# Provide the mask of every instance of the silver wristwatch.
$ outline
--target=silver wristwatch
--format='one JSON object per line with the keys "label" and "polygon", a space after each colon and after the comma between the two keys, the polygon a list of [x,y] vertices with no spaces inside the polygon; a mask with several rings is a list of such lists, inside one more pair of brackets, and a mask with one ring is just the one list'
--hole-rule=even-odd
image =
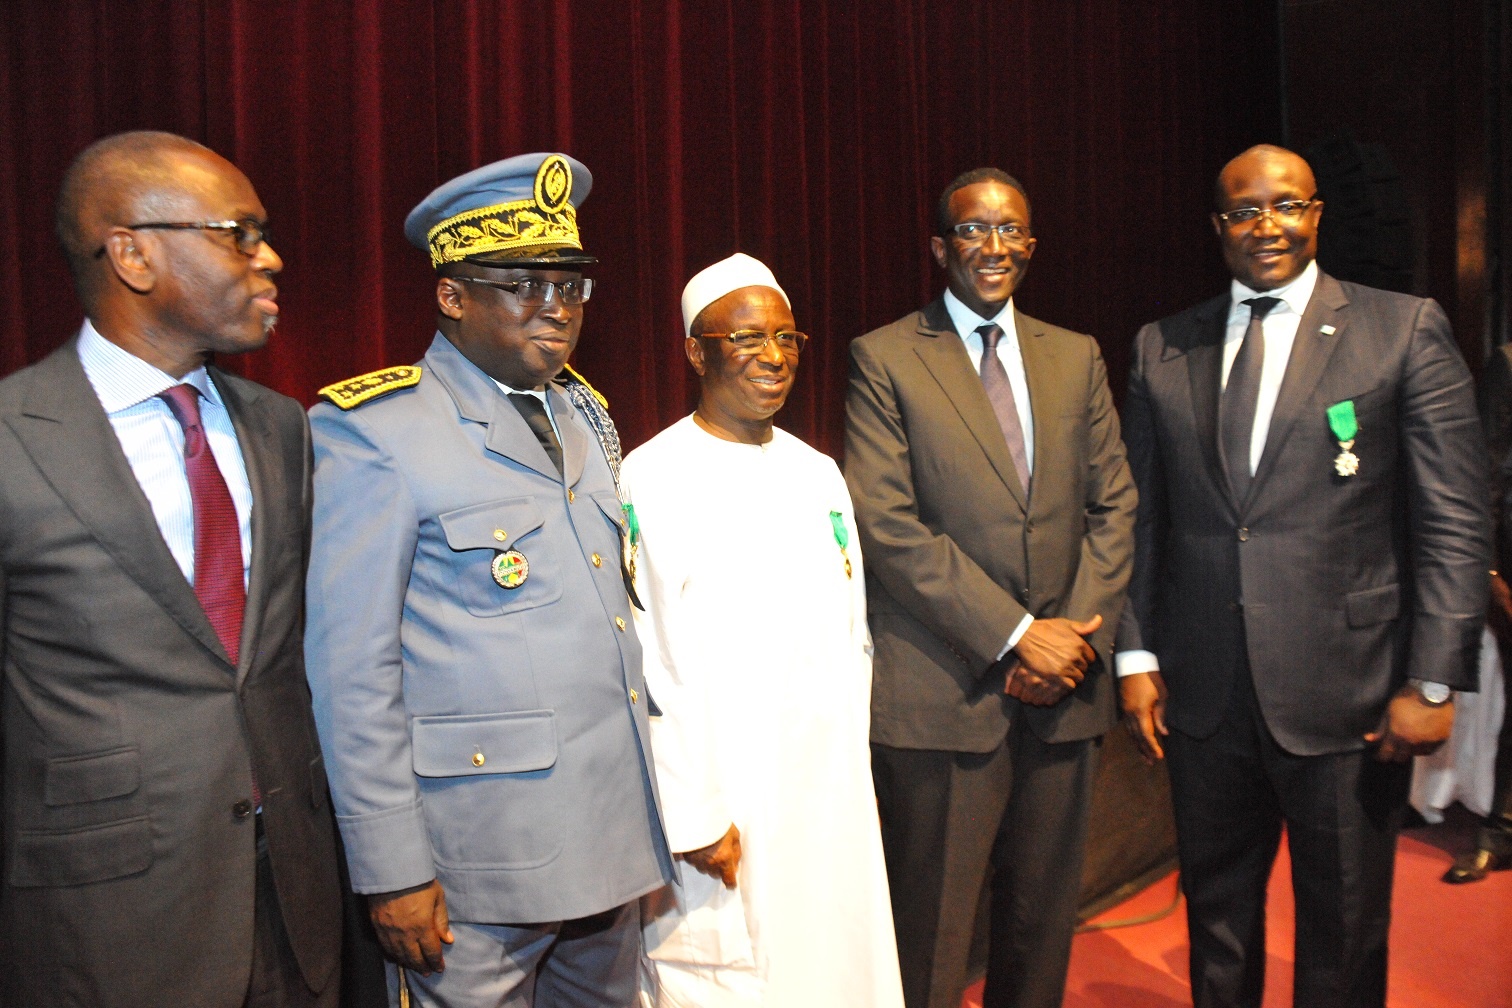
{"label": "silver wristwatch", "polygon": [[1436,707],[1446,705],[1452,698],[1452,689],[1445,684],[1415,679],[1407,679],[1408,684],[1417,691],[1422,701],[1428,705]]}

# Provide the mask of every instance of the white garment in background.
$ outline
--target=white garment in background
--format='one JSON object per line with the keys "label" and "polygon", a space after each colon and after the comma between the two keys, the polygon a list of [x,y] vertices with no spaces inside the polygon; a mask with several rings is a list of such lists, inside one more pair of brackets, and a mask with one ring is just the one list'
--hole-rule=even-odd
{"label": "white garment in background", "polygon": [[1410,799],[1414,807],[1430,823],[1443,821],[1443,810],[1457,800],[1478,816],[1488,814],[1493,798],[1498,737],[1505,708],[1505,691],[1499,651],[1490,630],[1483,630],[1479,655],[1479,693],[1455,693],[1455,719],[1450,739],[1434,755],[1415,757]]}
{"label": "white garment in background", "polygon": [[[652,743],[669,840],[674,851],[696,850],[718,841],[733,821],[740,830],[743,855],[735,891],[678,860],[678,884],[645,900],[646,944],[660,981],[659,1008],[901,1008],[902,999],[868,745],[871,667],[860,550],[847,488],[833,460],[779,429],[763,447],[727,442],[706,433],[688,416],[627,456],[621,478],[641,529],[635,585],[647,611],[635,613],[645,655],[647,689],[663,714],[651,720]],[[849,579],[829,514],[841,513],[853,575]]]}

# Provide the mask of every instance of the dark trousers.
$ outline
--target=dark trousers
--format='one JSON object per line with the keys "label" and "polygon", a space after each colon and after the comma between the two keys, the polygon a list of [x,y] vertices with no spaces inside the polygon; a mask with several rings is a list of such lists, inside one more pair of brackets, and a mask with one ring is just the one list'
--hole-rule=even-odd
{"label": "dark trousers", "polygon": [[245,1008],[335,1008],[339,1001],[340,987],[339,977],[333,977],[321,994],[312,993],[307,987],[292,950],[277,898],[266,839],[262,834],[260,812],[256,840],[257,847],[252,969]]}
{"label": "dark trousers", "polygon": [[873,767],[906,1005],[910,1008],[960,1008],[975,924],[985,885],[990,887],[989,961],[983,1008],[1055,1008],[1061,1004],[1076,916],[1092,786],[1100,740],[1045,744],[1019,718],[1000,748],[985,754],[900,749],[873,744]]}
{"label": "dark trousers", "polygon": [[1411,764],[1381,764],[1366,750],[1300,758],[1283,751],[1264,725],[1248,675],[1236,686],[1227,716],[1213,736],[1201,740],[1173,731],[1166,746],[1173,794],[1182,884],[1187,897],[1191,983],[1195,1008],[1261,1005],[1265,963],[1265,893],[1284,822],[1289,844],[1296,909],[1294,1005],[1300,1008],[1380,1008],[1385,1004],[1388,935],[1396,840],[1406,806]]}

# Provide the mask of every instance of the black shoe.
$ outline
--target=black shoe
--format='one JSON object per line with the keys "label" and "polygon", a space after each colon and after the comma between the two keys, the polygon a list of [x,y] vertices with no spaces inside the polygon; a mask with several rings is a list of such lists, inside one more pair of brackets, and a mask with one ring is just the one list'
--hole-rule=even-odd
{"label": "black shoe", "polygon": [[1491,872],[1512,867],[1512,856],[1501,854],[1481,846],[1473,851],[1460,856],[1442,878],[1444,882],[1452,884],[1463,884],[1482,880]]}

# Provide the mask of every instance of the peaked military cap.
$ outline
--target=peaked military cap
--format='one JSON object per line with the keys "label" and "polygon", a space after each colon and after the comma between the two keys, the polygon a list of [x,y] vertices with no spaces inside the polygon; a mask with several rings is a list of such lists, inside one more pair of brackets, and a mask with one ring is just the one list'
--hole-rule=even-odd
{"label": "peaked military cap", "polygon": [[442,184],[417,205],[406,218],[405,233],[410,243],[429,253],[434,267],[448,262],[467,261],[489,266],[543,268],[580,266],[597,262],[596,258],[583,252],[576,220],[576,209],[586,198],[592,186],[592,175],[582,163],[560,153],[535,153],[516,156],[481,167]]}

